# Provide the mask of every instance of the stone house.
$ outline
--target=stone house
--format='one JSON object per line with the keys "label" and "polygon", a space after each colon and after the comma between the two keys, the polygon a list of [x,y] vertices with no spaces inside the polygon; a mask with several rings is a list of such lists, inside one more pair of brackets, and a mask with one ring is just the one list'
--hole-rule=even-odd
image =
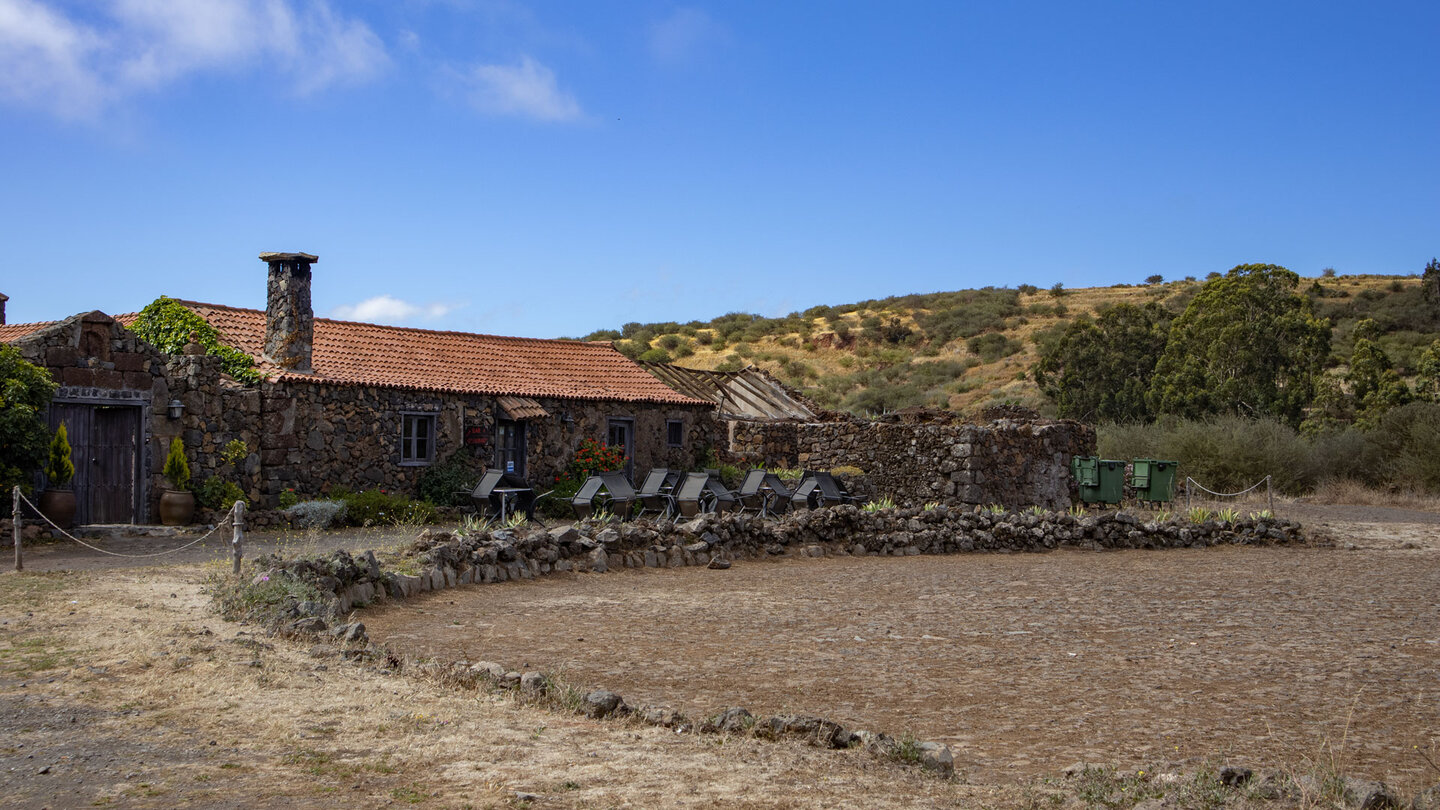
{"label": "stone house", "polygon": [[[424,469],[458,451],[526,476],[540,489],[547,489],[587,437],[624,448],[633,472],[655,466],[694,467],[697,456],[722,441],[709,402],[675,391],[606,344],[413,329],[313,317],[310,294],[313,254],[261,253],[268,270],[266,311],[181,301],[218,330],[224,342],[253,357],[265,380],[246,385],[221,374],[219,360],[193,345],[181,357],[162,354],[125,328],[136,316],[94,312],[51,323],[0,325],[0,341],[14,345],[31,361],[47,368],[60,386],[51,409],[51,427],[67,420],[75,452],[81,523],[149,522],[156,513],[166,449],[172,436],[183,437],[196,483],[221,474],[239,483],[256,506],[273,507],[286,489],[303,498],[320,496],[337,486],[413,492]],[[232,465],[222,461],[221,450],[233,439],[245,443],[248,453]]]}

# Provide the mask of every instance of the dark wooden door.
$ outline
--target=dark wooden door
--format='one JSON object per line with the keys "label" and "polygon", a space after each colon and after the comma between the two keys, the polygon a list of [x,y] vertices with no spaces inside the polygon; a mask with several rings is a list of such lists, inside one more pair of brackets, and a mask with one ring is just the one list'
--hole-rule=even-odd
{"label": "dark wooden door", "polygon": [[51,429],[62,421],[66,423],[76,472],[71,484],[77,499],[76,522],[80,524],[113,523],[134,523],[139,515],[140,422],[141,408],[133,406],[103,406],[83,404],[55,403],[51,409]]}
{"label": "dark wooden door", "polygon": [[526,475],[526,456],[525,425],[524,421],[497,420],[495,434],[495,459],[496,467],[508,473],[512,473],[522,476]]}
{"label": "dark wooden door", "polygon": [[610,419],[608,422],[607,439],[606,443],[609,447],[622,449],[626,459],[624,471],[627,476],[633,477],[633,421],[626,419]]}
{"label": "dark wooden door", "polygon": [[138,501],[137,470],[139,459],[139,407],[97,407],[93,415],[92,434],[92,475],[90,480],[89,495],[93,523],[133,523],[136,517],[136,506]]}

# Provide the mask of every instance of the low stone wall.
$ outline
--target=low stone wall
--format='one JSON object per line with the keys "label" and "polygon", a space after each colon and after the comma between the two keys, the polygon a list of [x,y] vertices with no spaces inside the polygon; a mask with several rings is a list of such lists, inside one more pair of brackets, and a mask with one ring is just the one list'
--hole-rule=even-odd
{"label": "low stone wall", "polygon": [[865,511],[849,505],[797,512],[776,521],[748,514],[704,515],[686,522],[640,520],[627,523],[583,522],[567,527],[504,529],[467,536],[429,530],[422,531],[411,552],[418,574],[381,571],[371,554],[361,562],[342,550],[322,559],[288,561],[263,557],[254,564],[268,575],[285,575],[313,583],[333,599],[328,615],[333,617],[380,598],[403,598],[462,584],[501,582],[572,571],[602,572],[619,567],[727,566],[731,560],[790,553],[807,556],[847,555],[900,556],[978,552],[1041,552],[1063,547],[1098,549],[1202,547],[1225,544],[1281,544],[1306,542],[1299,523],[1275,518],[1193,524],[1184,520],[1146,521],[1125,512],[1081,517],[1065,513],[1022,513],[940,507]]}
{"label": "low stone wall", "polygon": [[1070,457],[1077,455],[1093,455],[1097,444],[1094,428],[1072,420],[1055,422],[1000,420],[986,425],[840,421],[806,423],[730,422],[730,453],[765,463],[814,469],[853,467],[863,470],[870,492],[909,507],[934,502],[950,505],[999,504],[1013,509],[1032,505],[1059,510],[1071,505]]}

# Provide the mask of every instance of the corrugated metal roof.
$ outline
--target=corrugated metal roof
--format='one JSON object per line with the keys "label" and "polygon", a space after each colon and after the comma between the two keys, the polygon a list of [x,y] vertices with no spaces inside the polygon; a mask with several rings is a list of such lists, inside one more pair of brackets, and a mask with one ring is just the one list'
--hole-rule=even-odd
{"label": "corrugated metal roof", "polygon": [[640,363],[646,370],[673,389],[694,398],[707,400],[714,403],[722,416],[784,420],[813,421],[818,417],[802,402],[790,394],[783,385],[760,369],[749,367],[736,371],[709,371],[656,363]]}

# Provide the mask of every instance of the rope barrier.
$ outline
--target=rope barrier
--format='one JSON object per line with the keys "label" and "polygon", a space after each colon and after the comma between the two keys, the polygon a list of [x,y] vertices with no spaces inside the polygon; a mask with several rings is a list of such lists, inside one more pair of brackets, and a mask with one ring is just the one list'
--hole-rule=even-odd
{"label": "rope barrier", "polygon": [[1224,498],[1240,496],[1256,490],[1262,485],[1266,486],[1266,491],[1269,509],[1273,512],[1274,508],[1274,496],[1272,482],[1273,475],[1267,475],[1250,487],[1235,493],[1222,493],[1211,490],[1200,484],[1190,477],[1186,476],[1186,504],[1188,509],[1191,503],[1192,491],[1191,486],[1211,495]]}
{"label": "rope barrier", "polygon": [[233,519],[234,507],[213,527],[205,534],[191,542],[179,547],[159,552],[144,554],[127,554],[110,551],[90,544],[73,536],[53,523],[38,507],[22,494],[18,494],[17,487],[17,496],[19,501],[27,505],[57,532],[80,545],[95,551],[112,556],[125,558],[140,559],[157,557],[179,552],[194,546],[208,538]]}
{"label": "rope barrier", "polygon": [[1219,497],[1234,497],[1248,493],[1258,488],[1259,486],[1267,484],[1271,481],[1271,476],[1268,475],[1255,484],[1248,488],[1234,493],[1222,493],[1211,490],[1198,483],[1194,479],[1187,476],[1186,479],[1187,484],[1192,484],[1197,488],[1209,494]]}

